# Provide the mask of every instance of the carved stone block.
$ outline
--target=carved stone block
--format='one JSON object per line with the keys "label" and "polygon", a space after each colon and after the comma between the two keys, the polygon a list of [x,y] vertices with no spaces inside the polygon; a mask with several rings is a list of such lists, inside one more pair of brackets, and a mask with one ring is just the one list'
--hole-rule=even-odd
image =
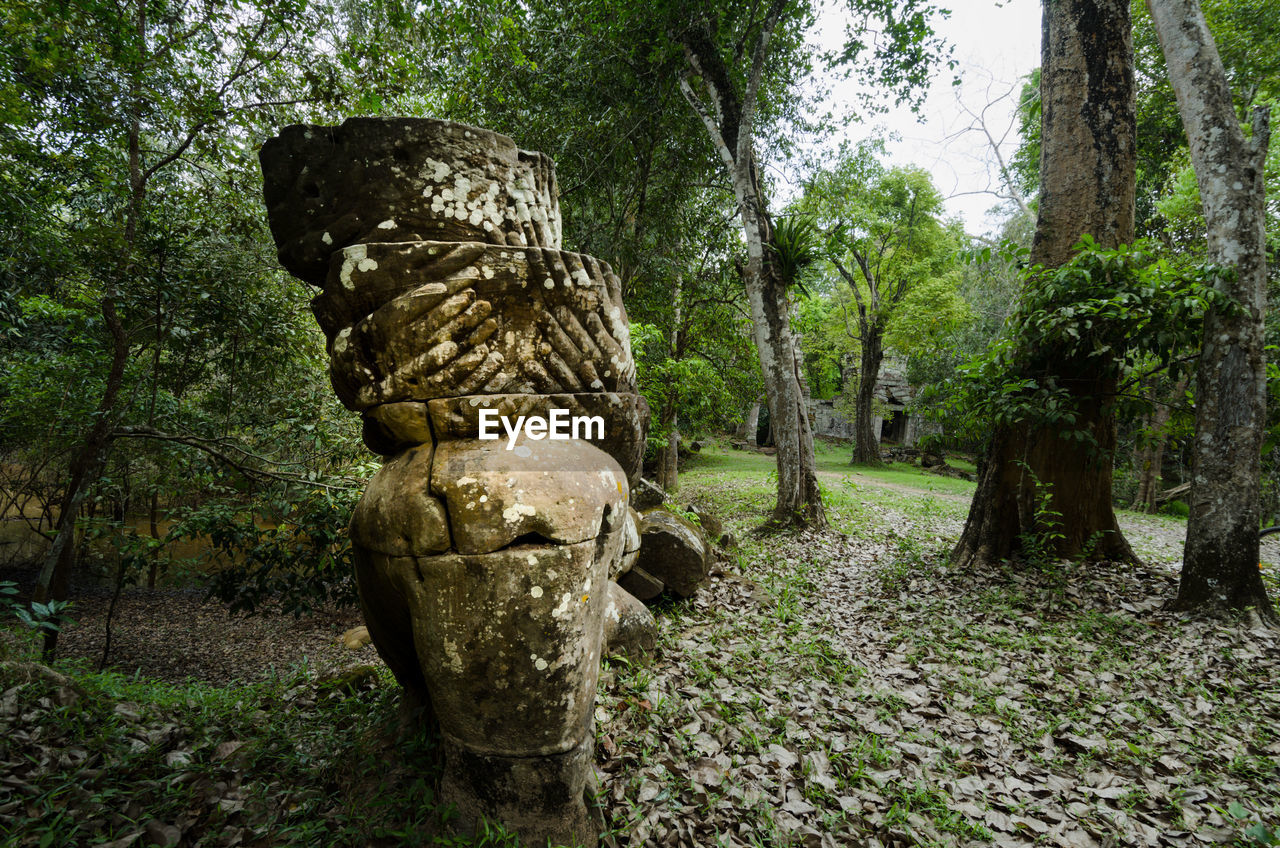
{"label": "carved stone block", "polygon": [[332,252],[350,245],[375,242],[474,241],[500,245],[535,245],[560,248],[561,224],[553,164],[544,154],[519,150],[510,138],[484,129],[430,119],[351,118],[338,127],[294,124],[263,144],[260,154],[269,220],[281,264],[292,274],[315,286],[324,283]]}
{"label": "carved stone block", "polygon": [[335,254],[329,279],[312,307],[330,340],[331,376],[340,399],[351,409],[364,410],[378,404],[477,394],[635,392],[635,370],[630,355],[629,329],[617,279],[607,266],[581,254],[547,250],[422,242],[411,244],[360,244]]}
{"label": "carved stone block", "polygon": [[[595,845],[603,822],[590,802],[593,708],[611,580],[643,554],[642,528],[628,502],[631,482],[638,481],[648,410],[638,393],[619,281],[605,262],[560,249],[560,221],[553,166],[544,155],[520,151],[509,138],[472,127],[418,119],[351,119],[339,127],[294,126],[263,145],[261,156],[269,220],[283,266],[320,291],[311,306],[328,340],[331,381],[340,400],[362,416],[365,444],[388,459],[355,508],[350,529],[362,608],[372,641],[407,694],[443,735],[446,763],[440,798],[456,806],[463,830],[488,817],[503,821],[529,843]],[[614,624],[626,620],[642,641],[649,638],[644,609],[615,587]],[[579,419],[587,428],[561,439],[543,429],[519,429],[520,416]],[[490,440],[489,416],[509,419]]]}

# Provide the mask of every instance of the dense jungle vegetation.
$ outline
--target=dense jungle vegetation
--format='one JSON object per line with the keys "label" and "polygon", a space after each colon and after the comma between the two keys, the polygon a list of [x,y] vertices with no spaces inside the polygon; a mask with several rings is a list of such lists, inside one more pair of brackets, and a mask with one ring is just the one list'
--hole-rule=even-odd
{"label": "dense jungle vegetation", "polygon": [[[265,217],[257,150],[285,125],[405,114],[489,127],[555,159],[568,248],[605,259],[621,279],[640,389],[650,407],[646,468],[680,506],[718,513],[734,540],[696,600],[660,603],[661,647],[651,664],[608,660],[597,702],[597,756],[611,837],[621,845],[1280,844],[1279,552],[1257,532],[1280,521],[1280,151],[1265,121],[1280,94],[1280,3],[1275,0],[1046,0],[1046,35],[1093,42],[1089,78],[1047,65],[1017,83],[1016,148],[992,147],[996,230],[969,233],[928,170],[894,158],[874,119],[889,105],[913,105],[963,72],[937,26],[947,12],[931,0],[721,2],[492,0],[3,0],[0,12],[0,704],[0,843],[18,845],[455,844],[434,793],[431,740],[399,743],[394,683],[370,647],[352,655],[327,643],[357,619],[347,523],[377,458],[362,445],[359,420],[335,399],[307,288],[280,268]],[[1221,62],[1183,80],[1166,62],[1182,6],[1202,10]],[[1066,104],[1133,133],[1110,150],[1073,151]],[[815,438],[804,411],[825,400],[853,429],[850,440]],[[916,436],[905,454],[875,423],[910,416]],[[829,15],[848,28],[838,48],[817,49],[812,32]],[[887,408],[882,387],[890,374],[911,387],[905,408]],[[1089,29],[1109,14],[1133,34],[1107,39]],[[953,476],[924,473],[920,455],[937,456]],[[1211,185],[1208,175],[1229,165],[1247,176]],[[500,831],[457,844],[506,844]]]}

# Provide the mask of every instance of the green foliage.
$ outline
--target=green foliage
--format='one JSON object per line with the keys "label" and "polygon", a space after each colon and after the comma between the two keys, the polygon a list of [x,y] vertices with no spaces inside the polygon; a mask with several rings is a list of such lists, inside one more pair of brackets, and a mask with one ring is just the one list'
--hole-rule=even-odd
{"label": "green foliage", "polygon": [[1172,356],[1195,339],[1195,329],[1209,306],[1223,307],[1227,302],[1212,285],[1220,272],[1205,266],[1188,273],[1177,271],[1142,245],[1105,250],[1085,235],[1073,260],[1057,269],[1033,269],[1027,279],[1019,309],[1009,326],[1027,352],[1048,347],[1068,359],[1113,359],[1118,368],[1139,355],[1154,356],[1159,364],[1176,367]]}
{"label": "green foliage", "polygon": [[767,246],[777,257],[779,269],[785,285],[796,285],[805,295],[809,293],[803,278],[822,256],[825,240],[815,221],[808,216],[792,215],[778,219],[774,222],[773,239]]}
{"label": "green foliage", "polygon": [[71,606],[70,602],[53,600],[46,603],[32,602],[29,607],[17,601],[18,589],[17,584],[9,581],[0,581],[0,605],[6,608],[25,626],[34,632],[55,633],[74,622],[67,614],[67,609]]}
{"label": "green foliage", "polygon": [[953,269],[945,273],[923,279],[911,288],[895,309],[886,326],[885,343],[888,348],[902,352],[912,358],[935,359],[950,349],[952,340],[957,332],[973,319],[972,309],[959,292],[958,270]]}
{"label": "green foliage", "polygon": [[209,594],[228,604],[233,611],[250,613],[267,604],[298,617],[328,603],[354,604],[356,600],[351,544],[346,530],[359,492],[351,488],[328,491],[282,492],[273,500],[259,499],[250,510],[236,503],[217,501],[181,511],[181,518],[170,531],[169,539],[208,539],[212,569],[206,578]]}
{"label": "green foliage", "polygon": [[1010,174],[1016,183],[1015,188],[1025,198],[1034,197],[1038,192],[1041,143],[1041,119],[1042,103],[1040,98],[1041,72],[1037,67],[1026,78],[1021,89],[1017,110],[1019,135],[1023,141],[1010,159]]}
{"label": "green foliage", "polygon": [[[1170,155],[1166,163],[1165,180],[1154,200],[1154,208],[1161,226],[1163,238],[1179,256],[1203,257],[1206,244],[1206,226],[1197,178],[1186,149],[1182,148]],[[1273,200],[1280,189],[1280,144],[1272,144],[1269,148],[1264,168],[1265,193],[1269,200],[1265,207],[1268,233],[1274,233],[1280,224],[1280,209]],[[1263,105],[1275,111],[1276,101],[1265,101],[1257,105]]]}
{"label": "green foliage", "polygon": [[1280,845],[1280,829],[1273,827],[1258,819],[1256,814],[1239,801],[1231,801],[1225,809],[1216,805],[1211,805],[1227,822],[1230,827],[1238,830],[1237,844],[1252,848],[1268,848],[1272,846]]}
{"label": "green foliage", "polygon": [[[1168,194],[1181,192],[1186,186],[1183,170],[1187,163],[1186,138],[1158,40],[1144,2],[1132,2],[1137,98],[1137,233],[1146,237],[1170,236],[1179,251],[1197,251],[1203,234],[1185,229],[1186,218],[1166,218]],[[1237,112],[1244,123],[1253,104],[1274,102],[1280,94],[1280,29],[1280,4],[1275,0],[1201,0],[1200,4],[1228,78]]]}
{"label": "green foliage", "polygon": [[1104,373],[1117,379],[1140,363],[1166,369],[1173,377],[1184,366],[1177,354],[1196,343],[1203,316],[1210,306],[1228,307],[1226,299],[1212,286],[1220,272],[1207,266],[1189,270],[1176,269],[1143,244],[1106,250],[1085,236],[1071,261],[1056,269],[1029,268],[1017,308],[1007,322],[1004,335],[986,353],[962,368],[958,380],[938,393],[953,392],[946,407],[953,425],[966,425],[979,430],[1022,422],[1058,428],[1068,438],[1089,439],[1087,431],[1073,429],[1078,413],[1077,400],[1067,382],[1073,372]]}
{"label": "green foliage", "polygon": [[857,313],[848,290],[842,287],[835,287],[829,291],[797,300],[794,305],[792,327],[801,337],[801,351],[812,398],[824,399],[835,397],[844,390],[844,369],[847,363],[858,351],[856,327],[850,326],[850,309]]}
{"label": "green foliage", "polygon": [[826,233],[825,258],[822,303],[799,311],[804,333],[802,346],[811,383],[820,388],[819,398],[842,391],[852,398],[857,385],[843,386],[851,365],[864,350],[891,349],[911,362],[927,362],[947,354],[950,338],[970,320],[969,309],[958,293],[960,278],[954,268],[963,236],[957,224],[942,222],[942,199],[925,171],[912,167],[889,167],[882,163],[883,146],[873,141],[845,152],[811,178],[795,208],[812,219]]}
{"label": "green foliage", "polygon": [[[714,424],[725,424],[732,420],[731,416],[740,412],[737,394],[729,381],[732,376],[705,358],[697,355],[677,360],[669,354],[666,334],[651,324],[633,324],[631,328],[632,351],[637,365],[637,380],[639,388],[653,411],[663,410],[670,403],[675,404],[680,418],[682,432],[689,433],[703,432]],[[655,415],[649,429],[648,440],[654,448],[665,446],[669,434]]]}
{"label": "green foliage", "polygon": [[[0,7],[0,118],[0,238],[13,247],[0,261],[0,458],[6,494],[48,511],[66,495],[69,464],[83,449],[90,426],[107,424],[106,446],[88,464],[88,512],[124,517],[146,510],[158,522],[169,509],[222,499],[232,509],[245,505],[243,470],[265,470],[314,479],[337,473],[358,451],[355,422],[338,413],[326,380],[323,341],[306,310],[307,292],[279,270],[261,211],[257,141],[285,124],[382,108],[423,78],[422,63],[404,61],[406,19],[389,26],[389,7],[327,2],[209,2],[196,15],[184,4],[162,0],[121,4],[32,1]],[[151,543],[119,521],[101,528],[126,582],[137,577]],[[117,347],[108,313],[118,315],[124,338]],[[118,391],[108,388],[114,364],[120,370]],[[142,428],[160,436],[135,438]]]}
{"label": "green foliage", "polygon": [[1028,564],[1043,571],[1049,570],[1055,562],[1054,554],[1060,541],[1064,538],[1061,512],[1053,507],[1053,495],[1049,487],[1044,485],[1036,476],[1030,466],[1025,463],[1021,463],[1024,472],[1031,478],[1034,489],[1034,511],[1031,527],[1024,531],[1019,537],[1021,553]]}

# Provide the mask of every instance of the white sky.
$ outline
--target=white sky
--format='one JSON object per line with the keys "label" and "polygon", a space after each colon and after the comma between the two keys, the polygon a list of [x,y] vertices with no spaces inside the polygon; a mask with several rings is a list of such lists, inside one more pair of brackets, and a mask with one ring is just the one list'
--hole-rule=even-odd
{"label": "white sky", "polygon": [[[1003,137],[1002,150],[1007,159],[1019,143],[1012,116],[1023,77],[1040,64],[1041,0],[951,0],[952,15],[935,27],[953,48],[962,85],[952,88],[949,74],[937,79],[919,118],[904,108],[873,118],[875,124],[902,138],[887,144],[891,164],[916,164],[930,171],[951,215],[960,217],[970,233],[981,234],[994,230],[999,219],[986,213],[1001,201],[983,191],[999,186],[998,170],[984,134],[964,131],[976,122],[964,109],[978,113],[1002,96],[1009,95],[985,110],[986,124],[998,141]],[[842,36],[841,18],[828,6],[820,20],[816,40],[824,45]],[[851,124],[846,136],[855,141],[870,135],[867,125]],[[834,98],[841,99],[841,88],[835,88]]]}

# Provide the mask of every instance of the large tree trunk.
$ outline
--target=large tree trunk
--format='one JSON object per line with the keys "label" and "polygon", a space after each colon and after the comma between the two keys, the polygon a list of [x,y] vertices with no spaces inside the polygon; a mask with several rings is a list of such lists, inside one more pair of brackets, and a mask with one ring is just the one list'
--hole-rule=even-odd
{"label": "large tree trunk", "polygon": [[850,463],[857,465],[881,465],[882,461],[879,443],[874,426],[873,406],[878,378],[883,359],[882,334],[878,328],[864,324],[861,335],[860,371],[855,402],[855,443]]}
{"label": "large tree trunk", "polygon": [[765,249],[771,240],[772,230],[758,178],[754,148],[754,121],[763,70],[769,55],[769,42],[786,5],[786,0],[772,0],[764,17],[752,50],[747,83],[740,93],[720,51],[709,18],[697,18],[680,36],[691,71],[699,77],[710,102],[704,101],[694,90],[691,76],[681,78],[682,92],[703,123],[734,187],[747,248],[747,259],[742,274],[753,323],[753,335],[761,365],[772,440],[776,448],[777,494],[772,524],[824,527],[826,520],[816,473],[816,462],[799,357],[790,327],[788,291],[772,251]]}
{"label": "large tree trunk", "polygon": [[[1133,62],[1129,5],[1125,0],[1045,0],[1042,41],[1042,138],[1039,212],[1030,260],[1051,268],[1066,263],[1081,235],[1090,233],[1103,248],[1132,241],[1134,231],[1135,121]],[[1022,549],[1023,538],[1052,528],[1061,535],[1044,537],[1051,555],[1062,557],[1087,555],[1094,559],[1133,560],[1135,556],[1120,531],[1112,506],[1112,457],[1115,446],[1115,428],[1110,404],[1116,388],[1109,363],[1060,361],[1058,379],[1078,403],[1077,428],[1090,432],[1097,446],[1059,436],[1057,429],[1022,425],[998,428],[987,446],[983,468],[965,528],[952,556],[959,563],[1005,559]],[[1037,507],[1047,493],[1057,518]]]}
{"label": "large tree trunk", "polygon": [[763,373],[771,436],[776,453],[778,487],[773,517],[773,523],[825,526],[825,515],[817,480],[812,434],[798,370],[799,359],[793,343],[789,322],[787,293],[771,264],[765,260],[762,240],[748,238],[749,258],[745,274],[745,286],[753,318],[753,332]]}
{"label": "large tree trunk", "polygon": [[1118,526],[1111,500],[1112,462],[1115,446],[1115,428],[1107,405],[1116,388],[1112,380],[1064,380],[1080,407],[1080,428],[1087,428],[1099,445],[1097,451],[1082,447],[1079,441],[1063,439],[1054,428],[1019,426],[998,429],[990,443],[965,528],[953,555],[958,563],[998,561],[1025,550],[1026,537],[1040,537],[1049,544],[1044,552],[1057,557],[1084,555],[1096,560],[1130,561],[1136,559]]}
{"label": "large tree trunk", "polygon": [[1269,107],[1254,110],[1254,139],[1246,140],[1236,116],[1227,77],[1197,0],[1147,0],[1164,55],[1189,143],[1208,230],[1209,261],[1233,273],[1220,274],[1215,286],[1242,308],[1235,310],[1214,309],[1207,315],[1197,377],[1196,423],[1192,454],[1192,489],[1183,567],[1176,607],[1184,609],[1240,609],[1254,606],[1266,620],[1278,621],[1257,568],[1259,553],[1261,442],[1266,423],[1265,396],[1264,319],[1267,292],[1264,169],[1269,137]]}

